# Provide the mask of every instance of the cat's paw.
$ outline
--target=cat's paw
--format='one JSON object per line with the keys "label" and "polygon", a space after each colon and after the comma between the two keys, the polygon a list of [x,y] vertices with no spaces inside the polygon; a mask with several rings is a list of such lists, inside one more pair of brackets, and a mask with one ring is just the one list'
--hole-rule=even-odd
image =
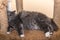
{"label": "cat's paw", "polygon": [[7,34],[10,34],[10,32],[7,32]]}
{"label": "cat's paw", "polygon": [[24,36],[24,34],[22,34],[19,36],[23,38]]}
{"label": "cat's paw", "polygon": [[46,32],[45,35],[45,37],[50,38],[52,36],[52,32]]}

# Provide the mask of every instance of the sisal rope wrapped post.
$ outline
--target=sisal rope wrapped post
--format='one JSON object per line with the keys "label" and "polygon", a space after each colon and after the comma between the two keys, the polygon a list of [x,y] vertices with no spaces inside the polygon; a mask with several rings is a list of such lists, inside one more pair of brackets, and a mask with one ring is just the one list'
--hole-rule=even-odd
{"label": "sisal rope wrapped post", "polygon": [[0,22],[1,30],[0,31],[5,34],[7,31],[8,23],[7,14],[7,10],[6,12],[7,8],[7,0],[0,0]]}

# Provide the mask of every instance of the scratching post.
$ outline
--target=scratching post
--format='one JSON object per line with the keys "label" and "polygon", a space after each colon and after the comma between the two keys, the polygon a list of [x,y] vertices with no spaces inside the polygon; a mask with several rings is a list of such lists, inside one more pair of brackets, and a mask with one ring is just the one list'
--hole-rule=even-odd
{"label": "scratching post", "polygon": [[17,10],[18,13],[22,11],[23,9],[23,0],[16,0],[16,4]]}
{"label": "scratching post", "polygon": [[54,19],[55,23],[59,26],[60,29],[60,0],[54,0]]}
{"label": "scratching post", "polygon": [[1,30],[0,31],[5,34],[7,30],[8,25],[7,14],[6,8],[7,6],[7,0],[0,0],[0,28]]}

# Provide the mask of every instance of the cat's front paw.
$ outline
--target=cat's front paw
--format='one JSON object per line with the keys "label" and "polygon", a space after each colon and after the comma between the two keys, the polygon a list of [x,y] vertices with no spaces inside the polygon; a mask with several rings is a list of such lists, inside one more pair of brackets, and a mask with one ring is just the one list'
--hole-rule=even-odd
{"label": "cat's front paw", "polygon": [[24,34],[21,34],[20,37],[23,37],[21,38],[25,37]]}
{"label": "cat's front paw", "polygon": [[7,32],[7,34],[10,34],[10,32]]}

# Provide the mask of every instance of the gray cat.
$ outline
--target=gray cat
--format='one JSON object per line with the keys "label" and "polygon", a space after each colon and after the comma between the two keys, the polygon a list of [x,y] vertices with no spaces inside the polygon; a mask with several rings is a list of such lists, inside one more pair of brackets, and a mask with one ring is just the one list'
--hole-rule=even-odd
{"label": "gray cat", "polygon": [[31,11],[33,12],[27,11],[21,11],[23,12],[19,12],[18,15],[15,16],[9,23],[8,32],[7,33],[9,34],[11,28],[13,28],[17,30],[18,34],[22,37],[24,37],[24,32],[25,28],[27,30],[40,30],[44,32],[46,37],[50,37],[53,33],[53,32],[58,30],[58,28],[56,24],[54,23],[53,19],[49,18],[45,15],[43,13],[37,12],[35,12]]}

